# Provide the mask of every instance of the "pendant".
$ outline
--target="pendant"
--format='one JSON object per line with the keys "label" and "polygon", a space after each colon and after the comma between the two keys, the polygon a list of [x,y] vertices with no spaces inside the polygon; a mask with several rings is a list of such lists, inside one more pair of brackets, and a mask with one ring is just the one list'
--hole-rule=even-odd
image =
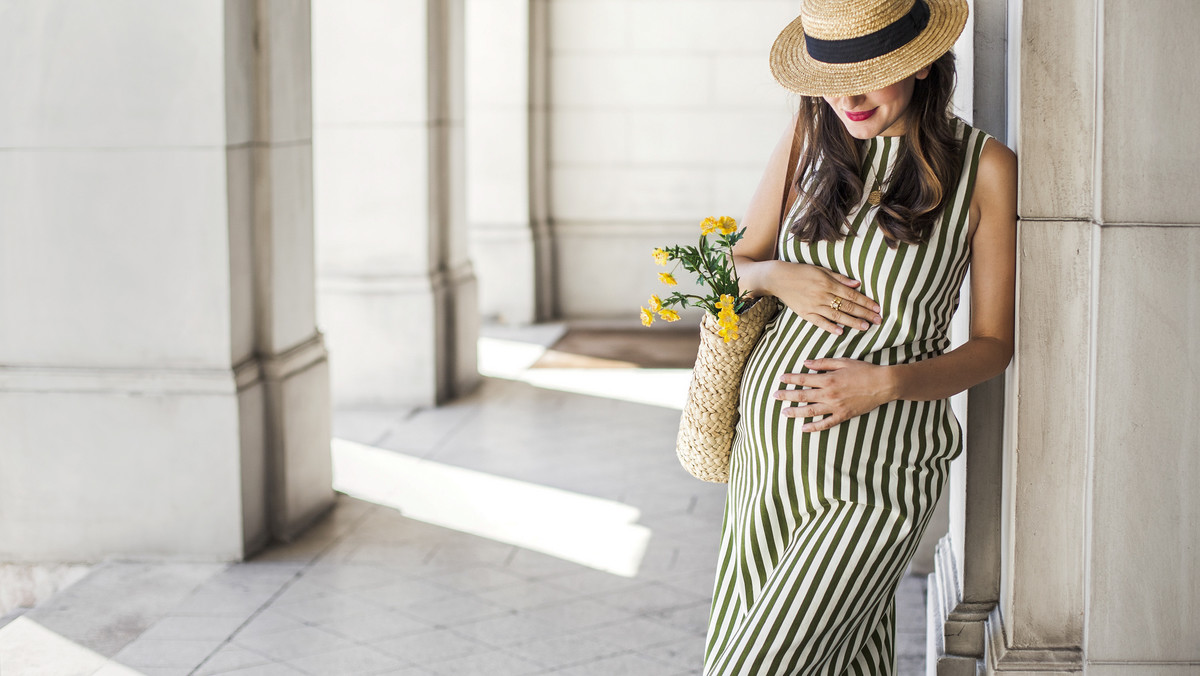
{"label": "pendant", "polygon": [[871,205],[876,206],[880,204],[882,197],[882,193],[879,189],[875,189],[870,192],[867,200]]}

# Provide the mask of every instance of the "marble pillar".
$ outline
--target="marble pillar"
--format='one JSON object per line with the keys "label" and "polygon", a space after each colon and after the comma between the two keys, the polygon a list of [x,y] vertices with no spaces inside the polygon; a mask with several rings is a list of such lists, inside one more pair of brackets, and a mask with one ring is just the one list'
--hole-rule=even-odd
{"label": "marble pillar", "polygon": [[1173,113],[1200,105],[1200,77],[1193,66],[1196,50],[1192,28],[1200,22],[1200,4],[1180,1],[1083,0],[1015,1],[1010,23],[1010,71],[1018,80],[1007,112],[1021,166],[1017,354],[1009,375],[1009,418],[1004,441],[999,603],[988,618],[984,662],[987,673],[1130,675],[1191,675],[1200,663],[1200,589],[1193,571],[1200,544],[1200,503],[1193,488],[1200,479],[1200,431],[1195,422],[1200,366],[1194,347],[1200,336],[1200,254],[1200,200],[1192,181],[1200,130]]}
{"label": "marble pillar", "polygon": [[306,2],[192,0],[0,2],[1,62],[0,151],[0,560],[99,560],[107,557],[218,560],[239,560],[272,539],[291,538],[332,505],[328,379],[322,335],[315,324],[312,248],[308,12]]}
{"label": "marble pillar", "polygon": [[331,353],[334,406],[429,406],[470,390],[478,381],[475,359],[479,323],[474,272],[469,260],[465,221],[464,74],[464,0],[314,0],[313,9],[314,164],[320,325],[327,334]]}
{"label": "marble pillar", "polygon": [[554,305],[552,246],[546,198],[547,147],[546,88],[547,29],[545,0],[466,0],[467,214],[471,257],[479,282],[479,306],[481,317],[507,324],[527,324],[553,317]]}

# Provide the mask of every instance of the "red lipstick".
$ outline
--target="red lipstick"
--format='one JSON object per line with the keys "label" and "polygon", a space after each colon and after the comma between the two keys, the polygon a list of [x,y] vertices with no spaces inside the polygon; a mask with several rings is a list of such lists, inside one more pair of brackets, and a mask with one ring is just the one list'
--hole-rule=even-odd
{"label": "red lipstick", "polygon": [[871,117],[876,112],[877,108],[871,109],[871,110],[859,112],[845,111],[846,116],[852,121],[858,122],[863,121]]}

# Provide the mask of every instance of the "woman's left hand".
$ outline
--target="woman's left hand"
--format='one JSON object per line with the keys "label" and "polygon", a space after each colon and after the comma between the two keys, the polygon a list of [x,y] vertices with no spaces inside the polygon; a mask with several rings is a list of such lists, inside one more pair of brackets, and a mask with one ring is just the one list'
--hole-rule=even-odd
{"label": "woman's left hand", "polygon": [[825,430],[853,417],[864,414],[893,399],[890,395],[893,387],[887,367],[858,360],[842,358],[805,360],[804,366],[820,373],[789,373],[781,376],[781,382],[808,389],[785,389],[776,391],[774,397],[779,400],[805,403],[797,406],[783,408],[783,416],[809,418],[824,415],[824,418],[804,424],[801,430],[808,432]]}

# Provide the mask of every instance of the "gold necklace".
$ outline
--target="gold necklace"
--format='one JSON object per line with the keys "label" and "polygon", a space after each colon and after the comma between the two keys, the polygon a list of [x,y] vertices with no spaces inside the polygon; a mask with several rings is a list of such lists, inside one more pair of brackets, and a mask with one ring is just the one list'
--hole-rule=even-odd
{"label": "gold necklace", "polygon": [[882,197],[881,182],[877,173],[875,180],[873,189],[869,192],[867,202],[873,206],[877,206],[881,203]]}

